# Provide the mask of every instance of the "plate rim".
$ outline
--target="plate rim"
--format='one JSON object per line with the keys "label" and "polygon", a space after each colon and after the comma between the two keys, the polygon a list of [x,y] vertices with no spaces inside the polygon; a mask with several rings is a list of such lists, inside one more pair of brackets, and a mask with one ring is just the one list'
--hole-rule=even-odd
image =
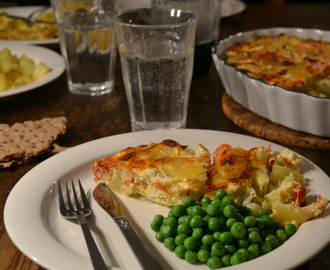
{"label": "plate rim", "polygon": [[[199,137],[207,135],[219,135],[219,146],[221,141],[221,135],[233,136],[237,139],[251,139],[251,144],[255,142],[266,143],[270,143],[273,149],[285,149],[285,147],[278,144],[261,139],[246,135],[222,131],[198,129],[185,129],[183,130],[171,130],[132,132],[115,135],[98,139],[78,145],[52,157],[42,162],[32,169],[18,181],[10,193],[5,203],[4,214],[4,224],[8,234],[12,241],[25,255],[35,262],[42,266],[53,269],[61,269],[59,268],[54,268],[45,261],[45,259],[41,260],[34,254],[30,254],[20,243],[22,240],[13,227],[9,226],[15,216],[9,211],[15,200],[16,193],[28,186],[29,178],[38,176],[39,178],[44,175],[48,175],[47,167],[53,163],[60,163],[63,167],[63,173],[73,169],[72,166],[77,166],[87,162],[87,157],[83,157],[84,161],[74,162],[71,164],[65,163],[66,159],[72,157],[81,152],[88,153],[88,150],[102,146],[106,143],[120,142],[112,148],[119,148],[123,145],[135,146],[139,145],[138,141],[150,141],[155,139],[147,139],[151,133],[151,137],[164,138],[170,136],[174,139],[179,137],[183,142],[186,135],[191,133],[194,137]],[[240,269],[252,269],[256,264],[263,264],[268,263],[269,258],[278,253],[276,250],[272,252],[249,262],[235,266],[231,266],[231,270]],[[313,257],[319,252],[328,244],[328,240],[324,240],[324,233],[322,236],[323,243],[316,249],[308,250],[308,256],[296,263],[291,262],[288,266],[295,267],[303,263]],[[47,181],[39,183],[44,189],[49,190],[53,182],[57,177],[55,177],[56,173],[59,175],[62,174],[54,171],[54,176],[49,178]],[[315,163],[306,159],[323,177],[328,177]],[[306,223],[312,228],[318,227],[322,220],[321,219]],[[113,153],[111,145],[107,150],[103,149],[98,156],[104,156],[106,151],[109,154]],[[327,220],[323,219],[323,223],[330,224],[330,217],[327,215]],[[88,160],[94,160],[97,151],[93,154],[93,158],[88,158]],[[286,243],[288,249],[292,242]],[[327,239],[329,239],[330,232],[327,232]],[[40,194],[41,198],[46,194]],[[205,268],[199,266],[200,270]],[[204,142],[194,142],[197,144]],[[180,141],[179,143],[185,144]],[[188,145],[192,147],[194,145]]]}

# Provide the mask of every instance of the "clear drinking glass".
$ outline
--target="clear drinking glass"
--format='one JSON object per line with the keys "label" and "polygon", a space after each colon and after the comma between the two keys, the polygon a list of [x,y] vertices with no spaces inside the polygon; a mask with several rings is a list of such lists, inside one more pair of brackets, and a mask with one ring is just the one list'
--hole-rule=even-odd
{"label": "clear drinking glass", "polygon": [[221,13],[221,6],[222,0],[151,0],[153,7],[162,8],[175,8],[185,10],[189,10],[197,15],[198,19],[196,33],[195,49],[194,64],[193,79],[197,79],[206,76],[211,66],[212,62],[211,50],[213,45],[219,40],[219,36]]}
{"label": "clear drinking glass", "polygon": [[116,45],[113,19],[113,15],[116,11],[113,0],[51,0],[58,28],[61,51],[65,61],[68,84],[69,90],[73,93],[94,96],[112,92],[114,87],[115,71],[115,62],[117,50]]}
{"label": "clear drinking glass", "polygon": [[159,9],[148,8],[144,9],[125,11],[115,17],[115,24],[117,36],[117,43],[121,60],[122,73],[128,101],[132,127],[133,131],[157,129],[171,129],[184,128],[186,124],[188,101],[192,76],[196,23],[197,17],[190,12],[173,9]]}

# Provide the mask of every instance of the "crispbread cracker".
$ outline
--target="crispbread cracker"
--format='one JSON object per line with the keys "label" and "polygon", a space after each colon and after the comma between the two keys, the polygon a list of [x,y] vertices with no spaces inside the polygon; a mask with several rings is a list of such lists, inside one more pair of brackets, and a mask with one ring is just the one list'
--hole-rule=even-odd
{"label": "crispbread cracker", "polygon": [[36,121],[28,121],[21,123],[15,123],[14,125],[10,126],[6,124],[0,124],[0,163],[1,161],[0,167],[7,167],[11,164],[15,165],[29,162],[38,156],[49,153],[54,149],[54,141],[61,135],[65,134],[67,120],[66,117],[59,117],[57,118],[46,118]]}

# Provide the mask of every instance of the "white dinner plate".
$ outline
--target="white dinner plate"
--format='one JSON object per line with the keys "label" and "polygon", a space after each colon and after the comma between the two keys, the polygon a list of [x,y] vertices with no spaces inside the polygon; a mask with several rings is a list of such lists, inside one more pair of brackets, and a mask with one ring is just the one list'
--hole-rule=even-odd
{"label": "white dinner plate", "polygon": [[[42,6],[22,6],[18,7],[13,7],[1,8],[0,11],[5,11],[10,15],[18,16],[23,17],[27,17],[33,12],[37,10],[39,10],[44,7]],[[27,44],[51,46],[58,45],[59,43],[59,38],[52,38],[54,39],[38,40],[2,40],[0,41],[6,43],[13,42],[16,44]],[[44,13],[52,9],[51,8],[50,6],[49,9],[45,10]]]}
{"label": "white dinner plate", "polygon": [[50,72],[44,76],[37,80],[28,84],[15,88],[3,91],[0,91],[0,99],[19,94],[28,91],[32,90],[48,83],[54,80],[62,74],[65,69],[65,66],[63,58],[61,55],[50,49],[38,46],[30,45],[21,45],[10,43],[4,43],[0,40],[0,51],[7,47],[11,51],[12,55],[16,55],[19,57],[23,54],[32,59],[35,65],[42,62],[50,68]]}
{"label": "white dinner plate", "polygon": [[[114,154],[127,147],[160,142],[165,139],[172,139],[182,144],[193,148],[200,142],[212,152],[223,143],[228,143],[234,147],[238,146],[248,149],[257,146],[262,146],[270,142],[251,137],[232,133],[216,131],[183,129],[185,130],[163,130],[129,133],[108,137],[93,141],[71,148],[44,161],[27,173],[16,185],[11,192],[6,202],[4,212],[4,221],[7,232],[14,243],[23,253],[36,263],[48,269],[75,269],[86,270],[92,267],[81,230],[76,222],[66,220],[59,214],[55,182],[60,179],[80,179],[89,196],[94,215],[89,218],[89,223],[99,247],[108,265],[132,270],[141,269],[119,228],[109,215],[95,202],[91,195],[95,185],[90,167],[93,160],[100,159]],[[240,265],[230,266],[231,270],[280,269],[291,269],[310,259],[328,244],[330,233],[330,207],[327,207],[322,218],[304,223],[295,234],[285,243],[270,253]],[[160,243],[155,240],[155,233],[149,228],[155,214],[167,215],[169,208],[147,201],[141,198],[130,198],[118,194],[119,199],[127,210],[130,220],[166,269],[208,270],[207,265],[189,264],[176,256],[173,252],[168,250]],[[330,184],[329,177],[317,166],[302,156],[304,163],[302,171],[309,182],[307,201],[315,200],[318,194],[330,199]],[[270,143],[273,150],[284,150],[280,145]]]}

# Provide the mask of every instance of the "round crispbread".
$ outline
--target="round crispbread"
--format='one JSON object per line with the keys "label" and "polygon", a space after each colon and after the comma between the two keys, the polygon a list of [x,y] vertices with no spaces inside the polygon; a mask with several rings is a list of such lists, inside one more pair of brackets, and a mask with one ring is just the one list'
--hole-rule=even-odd
{"label": "round crispbread", "polygon": [[10,167],[15,165],[29,162],[42,155],[52,153],[53,149],[59,149],[63,150],[63,148],[54,147],[54,142],[59,136],[64,134],[66,130],[66,125],[67,121],[66,117],[58,117],[56,118],[46,118],[36,121],[26,121],[22,123],[16,123],[11,126],[7,124],[0,124],[0,168]]}

